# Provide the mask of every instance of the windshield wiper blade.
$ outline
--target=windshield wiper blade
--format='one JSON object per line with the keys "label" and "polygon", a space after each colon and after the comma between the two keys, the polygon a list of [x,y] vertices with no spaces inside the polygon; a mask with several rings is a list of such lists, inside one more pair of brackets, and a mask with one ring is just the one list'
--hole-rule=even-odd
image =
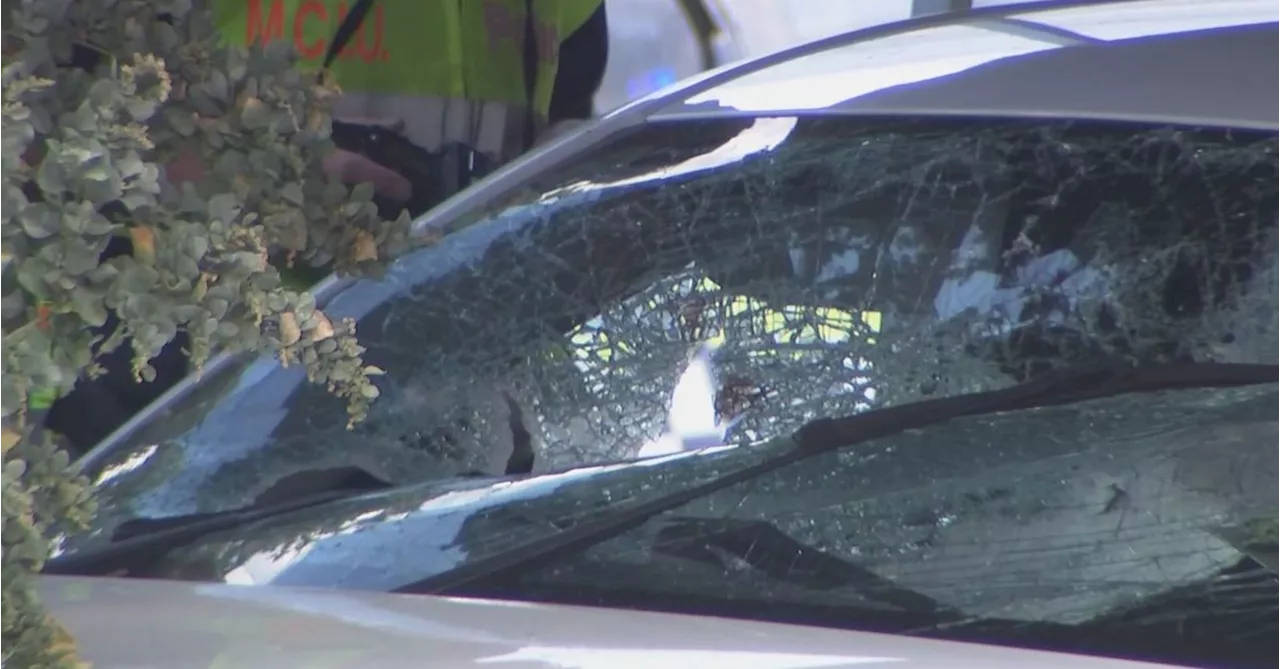
{"label": "windshield wiper blade", "polygon": [[1196,388],[1222,388],[1274,383],[1280,380],[1280,369],[1277,365],[1226,363],[1182,363],[1143,365],[1108,360],[1048,372],[1030,381],[1002,389],[933,399],[878,409],[842,418],[820,419],[805,424],[791,438],[795,447],[779,455],[694,486],[597,516],[562,531],[456,567],[394,589],[393,593],[443,594],[486,579],[499,580],[524,573],[558,559],[573,555],[639,526],[655,516],[727,488],[752,480],[813,456],[904,431],[964,417],[1058,405],[1133,393]]}
{"label": "windshield wiper blade", "polygon": [[815,454],[910,429],[962,417],[1060,405],[1133,393],[1173,390],[1219,388],[1277,382],[1280,378],[1280,365],[1229,363],[1174,363],[1141,365],[1105,362],[1052,371],[1021,384],[997,390],[953,396],[884,408],[844,418],[814,420],[801,427],[795,437],[801,449],[812,449]]}

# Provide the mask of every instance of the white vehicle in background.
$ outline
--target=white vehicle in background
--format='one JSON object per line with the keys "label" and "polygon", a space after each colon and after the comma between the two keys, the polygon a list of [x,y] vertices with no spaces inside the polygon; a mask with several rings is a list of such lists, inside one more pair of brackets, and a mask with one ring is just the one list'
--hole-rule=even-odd
{"label": "white vehicle in background", "polygon": [[42,578],[45,598],[96,669],[135,667],[769,667],[1021,668],[1276,667],[1278,8],[1272,0],[1136,0],[1015,6],[883,25],[713,71],[644,98],[515,162],[435,209],[416,224],[446,233],[439,243],[398,260],[381,281],[326,281],[316,295],[331,316],[356,318],[368,361],[388,370],[369,419],[349,432],[340,401],[269,359],[223,357],[172,391],[82,459],[103,501],[96,528],[65,537]]}

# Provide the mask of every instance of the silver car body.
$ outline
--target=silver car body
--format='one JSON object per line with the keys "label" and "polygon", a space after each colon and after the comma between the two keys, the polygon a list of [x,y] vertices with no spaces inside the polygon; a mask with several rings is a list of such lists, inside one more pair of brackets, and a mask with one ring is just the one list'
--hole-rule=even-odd
{"label": "silver car body", "polygon": [[371,593],[107,579],[57,578],[46,581],[43,596],[96,669],[362,669],[367,667],[457,669],[649,669],[654,667],[720,669],[1156,669],[1164,665],[804,627],[690,616],[474,599],[385,595]]}
{"label": "silver car body", "polygon": [[[706,116],[865,115],[932,115],[1103,119],[1277,130],[1277,47],[1275,39],[1179,42],[1180,33],[1278,22],[1280,11],[1274,0],[1135,0],[1127,2],[1045,3],[918,19],[838,36],[756,60],[705,73],[633,103],[517,161],[417,220],[418,231],[456,232],[461,222],[612,138],[646,123]],[[1152,667],[1118,660],[1068,657],[870,634],[645,613],[290,588],[49,577],[44,580],[45,596],[96,668],[210,666],[209,653],[234,667],[339,666],[539,667],[720,666],[772,668],[890,666],[906,669],[945,667]],[[89,467],[194,389],[195,378],[182,382],[85,458]],[[1168,49],[1147,49],[1148,62],[1112,57],[1109,43],[1141,37],[1167,42]],[[331,278],[317,288],[320,303],[329,302],[360,286]],[[946,76],[1005,60],[961,89],[946,85]],[[1059,53],[1052,78],[1041,68],[1018,66],[1021,55]],[[206,376],[233,360],[222,355],[206,368]]]}

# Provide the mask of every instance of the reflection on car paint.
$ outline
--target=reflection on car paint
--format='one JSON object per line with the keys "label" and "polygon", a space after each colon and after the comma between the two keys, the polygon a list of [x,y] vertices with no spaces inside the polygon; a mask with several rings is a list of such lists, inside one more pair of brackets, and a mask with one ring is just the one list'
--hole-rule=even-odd
{"label": "reflection on car paint", "polygon": [[901,658],[858,655],[839,655],[804,653],[762,652],[742,652],[718,650],[684,649],[663,649],[643,647],[596,649],[563,647],[529,646],[513,652],[485,658],[483,662],[538,662],[560,667],[640,667],[673,666],[730,667],[737,669],[780,669],[852,666],[899,662]]}
{"label": "reflection on car paint", "polygon": [[[743,111],[775,110],[782,106],[795,110],[822,109],[890,87],[904,86],[948,76],[998,60],[1055,49],[1061,45],[1027,36],[1012,35],[968,26],[944,26],[905,34],[892,35],[798,58],[773,68],[739,78],[690,97],[681,107],[690,110],[711,105]],[[964,44],[963,55],[957,55],[956,44]],[[913,55],[909,60],[899,56],[908,52]],[[929,58],[929,51],[937,52],[936,58]]]}

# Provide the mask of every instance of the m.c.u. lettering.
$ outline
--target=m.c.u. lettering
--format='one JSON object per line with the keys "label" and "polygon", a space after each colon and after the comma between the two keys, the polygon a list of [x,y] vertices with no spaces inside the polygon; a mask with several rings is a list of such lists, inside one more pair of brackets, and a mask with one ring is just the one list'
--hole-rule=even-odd
{"label": "m.c.u. lettering", "polygon": [[[287,2],[283,0],[248,0],[245,43],[267,42],[291,38],[302,60],[313,61],[322,58],[329,46],[329,41],[348,11],[348,3],[338,3],[336,9],[322,0],[305,0],[301,2]],[[383,8],[376,4],[361,23],[348,43],[336,57],[340,60],[358,60],[368,63],[389,61],[390,55],[384,45],[385,18]]]}

